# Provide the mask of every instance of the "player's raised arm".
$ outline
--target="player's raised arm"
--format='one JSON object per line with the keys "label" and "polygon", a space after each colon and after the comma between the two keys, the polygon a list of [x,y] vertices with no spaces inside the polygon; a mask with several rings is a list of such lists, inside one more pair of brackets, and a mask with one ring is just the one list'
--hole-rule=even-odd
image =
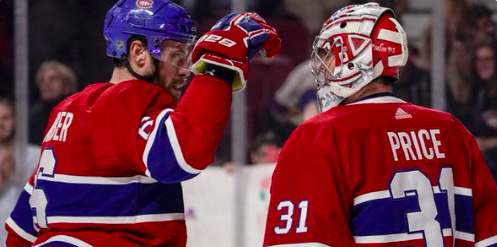
{"label": "player's raised arm", "polygon": [[245,87],[249,69],[249,62],[257,53],[262,53],[268,57],[273,57],[279,52],[280,42],[275,30],[264,21],[261,17],[254,13],[239,14],[233,13],[222,18],[211,30],[201,37],[195,46],[192,54],[193,70],[196,75],[178,104],[175,110],[167,109],[160,112],[155,118],[154,128],[149,128],[149,133],[143,153],[143,161],[146,167],[146,174],[159,181],[167,183],[174,183],[194,177],[207,166],[213,162],[213,157],[228,119],[231,106],[231,99],[232,91],[239,91]]}
{"label": "player's raised arm", "polygon": [[[195,45],[195,25],[185,9],[168,0],[141,1],[131,0],[118,0],[107,13],[103,31],[107,42],[107,55],[114,60],[114,72],[108,83],[95,83],[62,101],[52,112],[43,142],[39,169],[21,197],[7,225],[10,233],[7,246],[92,246],[96,247],[119,246],[154,246],[185,247],[187,238],[181,182],[196,175],[213,161],[213,155],[229,116],[233,91],[243,88],[247,77],[249,60],[262,50],[268,57],[276,55],[279,49],[279,39],[275,31],[256,14],[231,14],[224,18]],[[183,95],[191,69],[191,61],[197,74]]]}

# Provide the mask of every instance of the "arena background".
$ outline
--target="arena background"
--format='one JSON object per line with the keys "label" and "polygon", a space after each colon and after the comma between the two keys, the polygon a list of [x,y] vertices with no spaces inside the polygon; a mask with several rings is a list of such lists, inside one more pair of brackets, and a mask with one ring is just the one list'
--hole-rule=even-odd
{"label": "arena background", "polygon": [[[256,11],[276,28],[282,39],[282,53],[273,60],[257,58],[252,62],[248,89],[235,95],[231,119],[217,153],[216,163],[196,179],[186,182],[184,188],[189,237],[189,246],[256,246],[261,244],[268,199],[271,173],[274,165],[263,161],[257,162],[254,157],[261,145],[280,147],[294,128],[303,121],[303,109],[298,104],[289,106],[279,102],[275,95],[291,74],[292,70],[307,59],[310,54],[313,37],[320,28],[321,23],[340,7],[347,5],[367,2],[359,0],[179,0],[175,1],[189,10],[197,24],[199,36],[211,27],[217,19],[230,12]],[[112,61],[105,54],[105,41],[102,34],[103,22],[107,10],[115,3],[111,0],[101,1],[75,0],[0,0],[0,96],[14,99],[16,106],[16,161],[24,165],[25,151],[30,139],[30,113],[40,99],[36,79],[37,70],[44,61],[57,60],[69,66],[75,73],[79,90],[92,83],[108,81],[112,71]],[[452,112],[473,132],[472,123],[482,116],[473,114],[481,109],[477,107],[478,94],[485,94],[497,85],[497,75],[492,77],[488,87],[483,86],[474,71],[478,64],[475,54],[477,37],[484,36],[494,45],[496,36],[495,26],[497,2],[492,0],[379,0],[380,4],[394,9],[408,36],[410,52],[409,64],[395,90],[396,95],[413,103]],[[490,105],[478,105],[490,113],[490,131],[480,133],[475,126],[474,134],[482,140],[497,137],[497,105],[490,100]],[[486,156],[489,167],[495,177],[496,166],[493,158],[497,149],[490,148]],[[18,173],[28,173],[27,168],[20,165]],[[264,149],[263,153],[268,156],[270,151]],[[459,94],[467,96],[459,100]]]}

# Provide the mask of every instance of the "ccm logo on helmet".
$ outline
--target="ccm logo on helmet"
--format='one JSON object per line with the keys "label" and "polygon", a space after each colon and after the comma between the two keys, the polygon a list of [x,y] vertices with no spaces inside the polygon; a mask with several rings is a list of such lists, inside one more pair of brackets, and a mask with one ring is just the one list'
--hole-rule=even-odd
{"label": "ccm logo on helmet", "polygon": [[231,47],[237,44],[236,42],[218,35],[211,34],[211,35],[204,36],[199,39],[199,43],[201,41],[209,42],[218,43],[227,47]]}
{"label": "ccm logo on helmet", "polygon": [[141,8],[151,8],[153,7],[153,3],[155,3],[151,0],[138,0],[136,3],[137,6]]}

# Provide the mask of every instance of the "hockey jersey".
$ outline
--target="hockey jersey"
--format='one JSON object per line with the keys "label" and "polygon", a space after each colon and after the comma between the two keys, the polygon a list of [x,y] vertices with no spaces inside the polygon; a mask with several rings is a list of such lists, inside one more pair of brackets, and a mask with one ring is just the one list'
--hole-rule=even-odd
{"label": "hockey jersey", "polygon": [[473,136],[450,114],[420,107],[402,101],[390,95],[379,94],[359,102],[334,108],[311,119],[296,129],[284,146],[273,175],[270,204],[265,234],[264,246],[293,247],[323,247],[366,246],[391,247],[395,246],[436,247],[497,246],[497,188],[486,166]]}
{"label": "hockey jersey", "polygon": [[193,80],[178,105],[168,93],[157,85],[137,80],[122,82],[117,84],[101,83],[88,86],[81,92],[67,98],[52,111],[49,123],[44,137],[38,169],[26,186],[6,224],[9,234],[7,246],[160,246],[186,246],[186,232],[181,182],[195,176],[213,161],[213,156],[229,116],[232,90],[228,84],[216,78],[198,74]]}

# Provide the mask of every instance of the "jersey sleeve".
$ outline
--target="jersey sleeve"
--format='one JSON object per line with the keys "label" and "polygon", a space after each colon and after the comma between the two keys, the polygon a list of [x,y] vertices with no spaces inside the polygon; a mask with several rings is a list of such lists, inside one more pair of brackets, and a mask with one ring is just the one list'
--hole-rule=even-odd
{"label": "jersey sleeve", "polygon": [[264,246],[291,246],[314,247],[343,246],[354,246],[353,238],[349,226],[352,197],[346,192],[346,179],[341,170],[338,156],[339,148],[321,144],[315,140],[320,139],[331,144],[332,140],[323,140],[328,137],[311,134],[304,128],[299,127],[292,135],[283,148],[273,176],[271,188],[271,196],[264,241]]}
{"label": "jersey sleeve", "polygon": [[497,189],[496,185],[491,175],[476,142],[475,138],[459,123],[470,153],[472,172],[472,182],[473,210],[474,215],[475,247],[481,247],[486,246],[497,247],[497,241]]}
{"label": "jersey sleeve", "polygon": [[26,185],[21,193],[16,205],[10,216],[5,223],[5,227],[8,233],[6,243],[6,247],[14,247],[31,246],[37,238],[38,234],[33,224],[33,220],[29,200],[33,191],[33,179],[30,180]]}
{"label": "jersey sleeve", "polygon": [[[191,178],[197,175],[210,164],[214,162],[214,153],[218,145],[229,116],[232,93],[231,87],[220,79],[205,75],[197,75],[193,80],[180,101],[176,107],[171,97],[163,98],[164,93],[147,97],[156,97],[141,108],[129,105],[132,98],[140,103],[140,97],[150,93],[146,91],[129,97],[121,97],[120,103],[130,106],[122,111],[128,111],[128,117],[133,120],[122,127],[116,126],[113,130],[113,145],[117,147],[119,155],[127,157],[128,163],[133,165],[135,169],[152,178],[163,183],[177,183]],[[115,113],[115,120],[111,117],[110,121],[117,121],[119,114]],[[124,123],[131,120],[123,119]]]}
{"label": "jersey sleeve", "polygon": [[[197,175],[210,164],[214,162],[214,154],[228,119],[231,103],[231,92],[227,83],[220,81],[210,81],[219,79],[208,76],[197,76],[192,83],[176,108],[161,110],[157,115],[154,122],[149,122],[151,133],[147,134],[147,138],[142,138],[144,146],[142,156],[147,175],[159,181],[166,183],[175,183],[189,179]],[[150,119],[154,118],[153,113]]]}

